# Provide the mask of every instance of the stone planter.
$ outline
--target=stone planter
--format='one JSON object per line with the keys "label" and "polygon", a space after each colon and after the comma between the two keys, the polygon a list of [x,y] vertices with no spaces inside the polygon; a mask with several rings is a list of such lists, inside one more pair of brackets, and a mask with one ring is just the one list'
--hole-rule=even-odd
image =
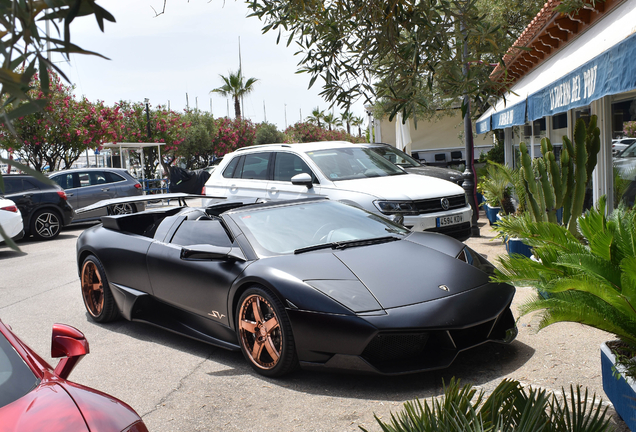
{"label": "stone planter", "polygon": [[[605,342],[601,346],[601,363],[603,388],[607,396],[614,406],[615,410],[627,425],[631,432],[636,432],[636,383],[631,378],[624,376],[621,372],[621,366],[616,366],[614,355]],[[617,379],[615,372],[620,375]]]}

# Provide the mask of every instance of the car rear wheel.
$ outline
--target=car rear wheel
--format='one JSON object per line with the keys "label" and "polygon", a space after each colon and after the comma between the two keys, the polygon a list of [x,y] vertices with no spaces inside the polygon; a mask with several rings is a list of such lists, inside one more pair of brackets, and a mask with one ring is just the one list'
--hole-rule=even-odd
{"label": "car rear wheel", "polygon": [[236,325],[238,338],[243,354],[253,368],[260,374],[271,377],[284,375],[294,370],[298,364],[294,341],[290,323],[281,301],[261,287],[252,287],[241,296],[236,316],[237,321]]}
{"label": "car rear wheel", "polygon": [[47,209],[43,209],[34,213],[31,219],[30,226],[30,232],[36,240],[50,240],[55,238],[59,235],[62,225],[61,218],[55,210]]}
{"label": "car rear wheel", "polygon": [[112,210],[112,214],[114,215],[118,215],[129,214],[135,213],[136,209],[134,205],[135,204],[126,203],[122,203],[124,204],[118,204],[113,206]]}
{"label": "car rear wheel", "polygon": [[91,255],[84,260],[81,273],[81,287],[84,304],[89,314],[94,321],[102,323],[112,321],[119,318],[120,314],[114,299],[107,280],[105,272],[101,263],[95,256]]}

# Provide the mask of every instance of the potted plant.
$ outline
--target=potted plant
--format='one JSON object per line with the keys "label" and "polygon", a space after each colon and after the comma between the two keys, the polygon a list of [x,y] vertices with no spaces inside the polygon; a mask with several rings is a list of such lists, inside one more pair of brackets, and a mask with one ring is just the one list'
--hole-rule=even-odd
{"label": "potted plant", "polygon": [[478,186],[482,193],[485,201],[483,205],[488,219],[491,226],[497,222],[497,215],[501,212],[505,215],[514,213],[515,209],[512,199],[512,190],[508,168],[495,162],[489,161],[486,167],[484,176],[482,177]]}
{"label": "potted plant", "polygon": [[[633,384],[636,376],[636,210],[621,206],[606,217],[606,201],[602,197],[597,206],[578,218],[577,237],[565,226],[549,222],[534,222],[528,216],[509,221],[507,229],[526,238],[534,253],[536,260],[518,256],[499,257],[499,269],[494,277],[498,281],[537,288],[538,295],[521,307],[522,314],[538,311],[541,315],[540,328],[562,321],[577,322],[614,334],[618,340],[603,351],[612,351],[618,365],[605,367],[604,373],[623,375],[626,383]],[[615,376],[603,376],[604,390],[632,431],[636,431],[636,387],[627,385],[621,386]],[[625,390],[632,394],[617,394],[616,390]],[[608,364],[610,360],[609,356],[603,363]]]}

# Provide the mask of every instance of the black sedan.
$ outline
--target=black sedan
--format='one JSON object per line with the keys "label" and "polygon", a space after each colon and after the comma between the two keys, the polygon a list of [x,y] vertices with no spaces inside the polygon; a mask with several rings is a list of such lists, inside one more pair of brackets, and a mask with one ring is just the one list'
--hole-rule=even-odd
{"label": "black sedan", "polygon": [[101,223],[84,231],[77,241],[77,259],[83,299],[88,313],[96,322],[107,322],[122,317],[128,320],[145,322],[231,350],[241,350],[255,371],[267,376],[281,376],[296,368],[339,369],[386,374],[400,374],[448,367],[460,351],[491,341],[509,343],[518,334],[510,307],[514,292],[513,286],[489,282],[494,267],[481,256],[454,238],[434,233],[415,233],[375,214],[327,199],[313,199],[282,202],[252,203],[221,201],[205,208],[185,207],[161,207],[136,214],[104,216]]}

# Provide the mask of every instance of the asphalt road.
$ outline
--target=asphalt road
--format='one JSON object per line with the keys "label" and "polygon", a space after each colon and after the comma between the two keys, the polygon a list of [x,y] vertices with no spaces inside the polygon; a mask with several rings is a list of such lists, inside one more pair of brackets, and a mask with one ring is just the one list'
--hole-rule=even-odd
{"label": "asphalt road", "polygon": [[[557,391],[579,383],[606,400],[601,385],[599,344],[611,336],[576,324],[559,324],[536,333],[536,317],[522,317],[519,321],[519,337],[510,345],[489,344],[461,354],[450,368],[440,371],[397,377],[385,377],[300,371],[282,379],[268,379],[255,374],[239,353],[229,352],[144,324],[122,321],[101,325],[90,321],[83,306],[75,258],[76,239],[84,227],[74,227],[63,231],[59,238],[48,242],[21,241],[22,254],[0,247],[0,318],[26,342],[52,364],[57,364],[50,357],[51,328],[54,323],[66,323],[83,331],[89,341],[91,353],[83,359],[72,374],[70,379],[111,394],[127,402],[142,416],[150,431],[356,431],[359,425],[373,431],[380,431],[373,414],[386,419],[406,401],[442,395],[442,385],[454,376],[489,392],[504,378],[516,379],[525,384]],[[492,233],[482,224],[482,237],[467,241],[477,250],[488,255],[490,260],[503,251],[501,245],[491,241]],[[519,289],[515,301],[516,305],[532,293],[526,289]],[[619,430],[626,430],[622,421],[614,419]]]}

